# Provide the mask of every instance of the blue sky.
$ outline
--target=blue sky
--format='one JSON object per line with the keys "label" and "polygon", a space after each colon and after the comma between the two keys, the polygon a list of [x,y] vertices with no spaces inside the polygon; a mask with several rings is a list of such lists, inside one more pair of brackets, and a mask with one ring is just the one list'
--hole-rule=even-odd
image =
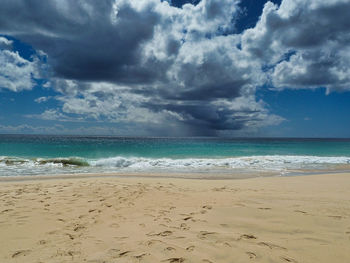
{"label": "blue sky", "polygon": [[[224,136],[311,137],[350,137],[350,131],[350,46],[348,42],[350,31],[346,15],[350,8],[348,1],[334,1],[330,3],[316,0],[304,1],[283,0],[270,2],[253,0],[239,1],[232,0],[170,1],[103,0],[97,8],[93,0],[82,4],[54,0],[45,2],[32,0],[28,9],[24,8],[25,0],[6,1],[0,15],[0,133],[60,134],[140,136]],[[16,11],[16,18],[10,17]]]}

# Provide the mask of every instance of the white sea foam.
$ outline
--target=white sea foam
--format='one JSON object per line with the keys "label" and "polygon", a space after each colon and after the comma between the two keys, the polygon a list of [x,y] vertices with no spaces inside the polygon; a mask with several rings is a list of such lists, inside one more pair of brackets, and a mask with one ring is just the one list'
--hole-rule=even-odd
{"label": "white sea foam", "polygon": [[96,159],[85,159],[76,157],[66,158],[59,158],[45,159],[41,158],[31,159],[12,157],[0,156],[0,176],[28,175],[47,174],[84,173],[132,171],[142,172],[153,171],[196,172],[205,172],[210,173],[211,171],[234,172],[246,170],[273,171],[282,174],[287,171],[296,170],[302,170],[327,169],[341,165],[350,165],[350,157],[330,157],[308,156],[292,156],[272,155],[270,156],[258,156],[223,158],[187,158],[181,159],[161,158],[123,157],[116,157]]}
{"label": "white sea foam", "polygon": [[189,168],[193,169],[204,168],[233,168],[231,169],[240,168],[269,169],[273,170],[286,169],[316,168],[321,165],[342,164],[350,164],[350,157],[329,157],[307,156],[286,156],[274,155],[272,156],[255,156],[245,157],[223,158],[212,158],[208,159],[204,158],[194,158],[178,159],[162,158],[158,159],[131,157],[118,157],[108,158],[90,161],[89,162],[90,166],[103,167],[128,168],[144,169],[151,168],[176,168],[174,169],[183,168]]}

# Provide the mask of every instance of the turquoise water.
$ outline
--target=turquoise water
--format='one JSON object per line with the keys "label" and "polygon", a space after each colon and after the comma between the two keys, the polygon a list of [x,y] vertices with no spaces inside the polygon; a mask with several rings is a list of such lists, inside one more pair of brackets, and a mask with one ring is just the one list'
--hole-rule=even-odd
{"label": "turquoise water", "polygon": [[209,173],[215,170],[220,172],[231,173],[247,170],[272,171],[277,171],[281,174],[289,170],[307,169],[311,170],[318,169],[329,169],[350,164],[350,139],[344,139],[242,139],[194,138],[142,138],[47,136],[19,135],[0,135],[0,176],[29,175],[40,174],[110,172],[131,171],[155,171],[200,172]]}
{"label": "turquoise water", "polygon": [[264,155],[302,155],[325,156],[346,156],[350,157],[350,140],[344,139],[227,139],[205,138],[136,138],[102,137],[80,137],[58,136],[6,135],[0,135],[0,156],[35,157],[42,157],[49,158],[77,156],[87,158],[102,158],[120,156],[128,157],[171,158],[183,158],[230,157]]}

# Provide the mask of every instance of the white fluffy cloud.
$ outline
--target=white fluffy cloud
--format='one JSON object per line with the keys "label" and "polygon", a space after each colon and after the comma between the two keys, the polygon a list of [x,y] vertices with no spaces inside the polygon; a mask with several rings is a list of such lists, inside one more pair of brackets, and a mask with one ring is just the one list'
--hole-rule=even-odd
{"label": "white fluffy cloud", "polygon": [[0,89],[6,89],[17,92],[23,90],[30,90],[35,85],[34,78],[39,76],[37,61],[38,63],[38,60],[29,61],[21,57],[18,53],[11,50],[12,42],[6,38],[0,36]]}
{"label": "white fluffy cloud", "polygon": [[242,48],[259,59],[263,65],[275,66],[271,73],[271,84],[277,89],[292,88],[311,88],[326,87],[328,91],[337,90],[350,90],[350,45],[350,21],[348,17],[350,10],[350,2],[343,0],[324,1],[318,0],[283,0],[280,7],[269,2],[265,5],[262,16],[255,28],[250,29],[242,34]]}
{"label": "white fluffy cloud", "polygon": [[52,96],[44,96],[40,97],[34,100],[36,103],[42,103],[46,102],[52,98]]}

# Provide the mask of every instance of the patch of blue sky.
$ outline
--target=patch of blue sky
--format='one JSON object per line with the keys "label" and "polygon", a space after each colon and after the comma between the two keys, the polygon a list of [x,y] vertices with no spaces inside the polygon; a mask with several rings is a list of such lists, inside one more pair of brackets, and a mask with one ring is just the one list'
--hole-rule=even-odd
{"label": "patch of blue sky", "polygon": [[278,114],[287,120],[283,122],[277,127],[267,127],[264,132],[266,132],[272,136],[297,137],[339,137],[346,138],[350,137],[350,121],[349,117],[350,107],[350,92],[333,92],[326,95],[326,89],[320,88],[312,90],[310,89],[297,90],[287,89],[279,91],[269,89],[268,85],[258,89],[257,96],[257,100],[261,99],[270,106],[268,106],[271,113]]}

